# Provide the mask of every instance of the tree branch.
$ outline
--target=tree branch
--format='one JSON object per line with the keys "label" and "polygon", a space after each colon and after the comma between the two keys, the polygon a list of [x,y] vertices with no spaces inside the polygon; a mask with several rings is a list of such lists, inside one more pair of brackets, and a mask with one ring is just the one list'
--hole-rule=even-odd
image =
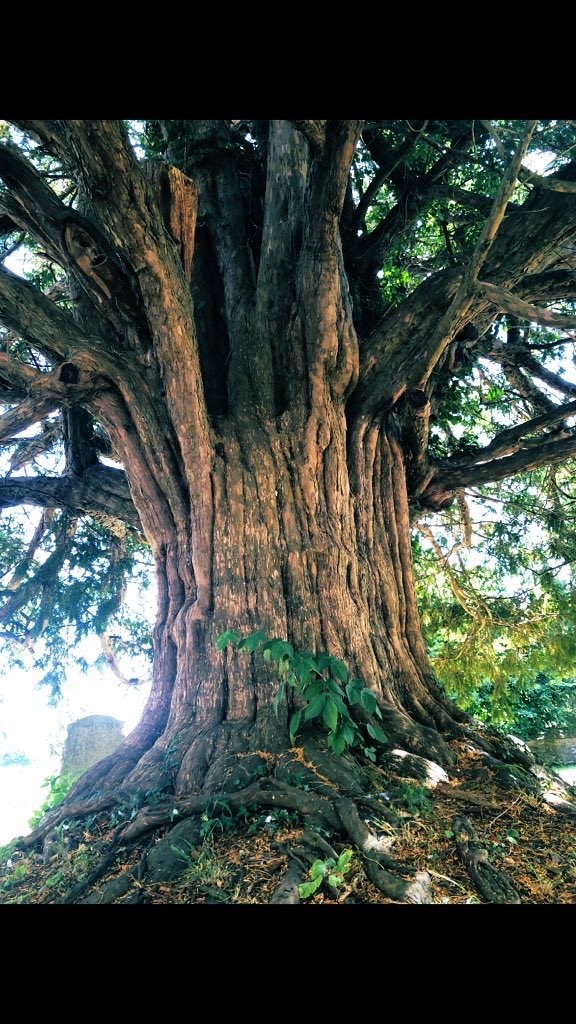
{"label": "tree branch", "polygon": [[58,407],[58,403],[51,398],[38,401],[30,399],[24,401],[15,408],[8,411],[0,416],[0,445],[12,440],[15,434],[20,433],[44,418]]}
{"label": "tree branch", "polygon": [[421,506],[437,510],[447,506],[453,499],[453,492],[460,487],[493,482],[547,465],[554,465],[565,461],[576,454],[576,435],[555,441],[532,445],[504,458],[499,458],[479,464],[473,463],[452,468],[445,464],[437,467],[435,475],[419,497]]}
{"label": "tree branch", "polygon": [[[469,148],[471,140],[464,143],[455,144],[421,177],[403,184],[394,182],[401,193],[401,198],[385,217],[370,233],[363,235],[358,244],[358,255],[367,265],[376,267],[381,262],[386,251],[401,238],[404,233],[409,229],[418,215],[435,197],[439,184],[454,164],[456,157],[461,156],[463,149]],[[386,146],[381,152],[380,147],[376,147],[373,152],[379,163],[385,160]],[[375,139],[371,137],[368,145],[372,152]]]}
{"label": "tree branch", "polygon": [[[520,166],[518,176],[520,181],[531,184],[539,188],[556,192],[576,194],[576,182],[561,179],[554,176],[546,177],[531,171],[526,166]],[[495,127],[488,121],[482,120],[480,123],[487,129],[495,144],[498,152],[503,159],[507,161],[508,157],[505,148]]]}
{"label": "tree branch", "polygon": [[123,325],[126,318],[138,317],[137,279],[128,277],[114,250],[102,232],[83,215],[62,203],[40,174],[20,153],[12,144],[0,145],[0,175],[9,191],[0,196],[0,208],[42,244],[49,256],[65,268],[69,268],[101,312],[116,326]]}
{"label": "tree branch", "polygon": [[529,371],[535,377],[541,380],[553,389],[563,394],[576,396],[576,384],[567,381],[559,375],[542,366],[530,353],[515,346],[495,344],[489,354],[489,358],[494,359],[502,364],[512,363]]}
{"label": "tree branch", "polygon": [[576,316],[570,316],[554,313],[542,308],[533,305],[520,298],[507,289],[482,281],[478,281],[476,287],[478,297],[487,299],[501,310],[518,317],[518,318],[550,327],[556,327],[560,329],[576,329]]}
{"label": "tree branch", "polygon": [[303,135],[311,148],[317,151],[321,151],[324,147],[326,135],[326,120],[291,120],[291,124]]}
{"label": "tree branch", "polygon": [[96,513],[104,513],[139,528],[140,522],[132,501],[125,473],[121,470],[98,466],[80,479],[72,479],[65,477],[22,478],[0,479],[0,509],[26,504],[48,508],[65,508],[78,515]]}
{"label": "tree branch", "polygon": [[19,336],[32,344],[42,352],[46,352],[53,358],[65,358],[71,349],[87,349],[94,340],[88,339],[83,331],[68,313],[58,307],[39,290],[4,267],[0,267],[0,321]]}
{"label": "tree branch", "polygon": [[477,278],[490,250],[504,216],[510,198],[514,190],[519,167],[531,140],[536,124],[534,120],[528,122],[524,135],[513,158],[507,168],[492,206],[491,212],[484,225],[473,253],[464,273],[458,290],[451,304],[438,325],[427,347],[427,366],[420,382],[420,387],[425,385],[446,346],[465,324],[466,314],[472,305]]}
{"label": "tree branch", "polygon": [[383,183],[390,177],[400,164],[404,161],[416,144],[429,122],[425,120],[418,130],[412,129],[395,152],[379,166],[378,170],[362,196],[354,212],[352,224],[352,230],[357,231],[362,228],[365,216]]}
{"label": "tree branch", "polygon": [[[178,444],[192,503],[193,562],[196,578],[208,584],[211,577],[208,551],[199,536],[210,536],[213,512],[210,473],[212,457],[212,443],[206,407],[195,327],[192,297],[176,244],[166,230],[154,190],[132,152],[120,121],[63,121],[68,148],[73,152],[78,175],[91,208],[118,250],[137,276],[139,289],[154,345],[154,352],[166,389],[167,403],[178,429]],[[200,586],[202,601],[209,600],[208,589]],[[166,449],[165,440],[159,451]]]}
{"label": "tree branch", "polygon": [[[472,458],[464,460],[466,465],[484,463],[516,451],[520,448],[526,435],[539,432],[546,428],[562,422],[571,417],[576,416],[576,400],[562,406],[558,406],[554,410],[528,420],[514,427],[508,428],[502,431],[486,446],[475,453]],[[444,465],[461,466],[463,459],[450,459]]]}
{"label": "tree branch", "polygon": [[299,257],[303,226],[303,209],[309,159],[308,147],[301,135],[292,128],[290,121],[270,119],[267,154],[266,181],[263,230],[256,291],[255,319],[258,350],[263,354],[271,351],[275,395],[284,404],[289,404],[288,396],[295,396],[302,388],[302,377],[305,371],[298,357],[298,345],[291,332],[292,311],[296,300],[296,282],[293,269]]}

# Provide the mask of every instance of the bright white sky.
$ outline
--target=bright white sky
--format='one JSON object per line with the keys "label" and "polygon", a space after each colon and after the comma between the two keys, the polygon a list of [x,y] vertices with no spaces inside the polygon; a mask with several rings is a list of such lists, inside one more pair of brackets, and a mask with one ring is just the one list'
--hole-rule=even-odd
{"label": "bright white sky", "polygon": [[111,672],[106,669],[102,672],[94,671],[68,679],[63,696],[57,707],[49,707],[49,688],[37,686],[39,673],[32,671],[9,671],[0,674],[0,754],[23,754],[32,762],[26,766],[0,767],[0,845],[29,830],[27,823],[33,812],[42,805],[48,791],[41,786],[47,776],[59,773],[61,752],[68,724],[87,715],[98,714],[111,715],[124,723],[123,733],[127,734],[138,722],[149,688],[146,684],[138,688],[122,686]]}

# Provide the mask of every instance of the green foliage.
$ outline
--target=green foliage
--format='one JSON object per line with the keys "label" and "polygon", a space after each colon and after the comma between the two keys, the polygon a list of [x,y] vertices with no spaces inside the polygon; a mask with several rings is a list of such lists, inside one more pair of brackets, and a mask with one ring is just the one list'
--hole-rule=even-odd
{"label": "green foliage", "polygon": [[432,813],[432,804],[429,798],[429,792],[426,787],[418,783],[407,782],[405,783],[398,783],[390,787],[388,794],[392,803],[397,803],[407,811],[411,816],[418,817],[423,817]]}
{"label": "green foliage", "polygon": [[337,860],[331,857],[323,861],[318,859],[313,863],[309,871],[309,881],[299,885],[299,894],[301,899],[307,899],[317,891],[324,882],[335,888],[339,888],[344,883],[344,875],[350,870],[353,854],[353,850],[347,849],[340,854]]}
{"label": "green foliage", "polygon": [[8,891],[21,885],[32,873],[30,862],[25,860],[13,868],[10,874],[6,877],[4,879],[0,886],[0,891]]}
{"label": "green foliage", "polygon": [[414,552],[417,592],[423,628],[434,669],[447,691],[465,707],[473,709],[478,703],[474,695],[480,694],[478,715],[488,713],[485,696],[489,695],[491,725],[511,722],[511,710],[520,693],[528,692],[541,672],[556,682],[571,677],[576,657],[576,474],[573,462],[561,466],[544,468],[471,491],[466,498],[469,523],[468,539],[459,503],[425,521],[438,547],[434,550],[427,535],[414,535]]}
{"label": "green foliage", "polygon": [[[266,631],[262,628],[242,638],[234,630],[228,630],[219,635],[216,641],[217,648],[222,651],[229,645],[252,654],[260,649],[265,662],[275,662],[280,682],[274,701],[276,716],[288,689],[292,689],[300,705],[290,718],[289,729],[292,744],[302,724],[316,720],[327,732],[327,744],[335,754],[340,754],[348,747],[362,746],[363,754],[372,761],[376,760],[375,747],[366,744],[360,729],[350,714],[349,708],[359,703],[367,715],[382,717],[375,695],[360,679],[351,678],[348,669],[342,661],[326,653],[295,652],[291,643],[278,638],[269,639]],[[386,743],[386,735],[378,723],[366,723],[366,730],[369,736],[378,743]]]}
{"label": "green foliage", "polygon": [[34,812],[28,823],[31,829],[35,828],[47,812],[60,804],[74,783],[76,778],[63,774],[61,775],[55,774],[46,778],[43,784],[43,788],[48,787],[48,794],[46,798],[39,809]]}
{"label": "green foliage", "polygon": [[576,735],[576,680],[557,680],[540,672],[527,686],[512,678],[502,694],[495,696],[493,686],[486,681],[463,702],[467,710],[490,726],[502,728],[526,741],[537,738],[550,729],[559,734]]}
{"label": "green foliage", "polygon": [[[151,561],[148,549],[137,532],[118,524],[102,524],[93,519],[74,521],[64,512],[35,519],[46,526],[34,550],[30,552],[30,526],[22,516],[7,512],[0,521],[0,561],[4,569],[0,581],[0,604],[7,618],[0,633],[7,662],[17,668],[27,668],[31,654],[43,674],[41,682],[49,686],[55,698],[59,695],[67,667],[75,662],[81,672],[89,667],[81,645],[85,637],[106,631],[113,637],[115,656],[138,659],[143,667],[151,660],[152,648],[150,626],[144,616],[123,602],[128,580],[144,593],[151,583]],[[98,669],[105,665],[104,653],[96,656],[94,663]],[[14,590],[13,579],[19,582],[18,590]]]}

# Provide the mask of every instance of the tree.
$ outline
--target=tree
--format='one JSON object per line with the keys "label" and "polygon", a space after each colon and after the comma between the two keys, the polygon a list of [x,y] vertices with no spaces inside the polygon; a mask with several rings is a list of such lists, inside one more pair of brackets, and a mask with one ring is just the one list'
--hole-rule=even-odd
{"label": "tree", "polygon": [[[400,747],[416,773],[456,764],[455,739],[468,739],[495,760],[531,767],[530,755],[474,722],[451,702],[434,679],[421,634],[412,567],[410,521],[450,506],[463,490],[566,461],[576,452],[576,436],[568,423],[576,402],[552,400],[549,386],[570,399],[576,387],[542,366],[523,322],[563,331],[576,326],[569,306],[552,313],[546,306],[575,298],[576,166],[566,155],[574,141],[572,124],[519,122],[205,121],[147,121],[144,160],[135,154],[122,121],[17,121],[0,148],[0,212],[6,252],[30,239],[45,269],[27,281],[3,268],[0,273],[2,444],[13,446],[14,472],[0,483],[0,506],[39,505],[43,516],[6,593],[2,621],[19,621],[23,637],[38,636],[50,619],[58,575],[81,556],[82,522],[94,523],[109,580],[121,578],[114,567],[145,538],[154,560],[158,587],[152,692],[140,723],[117,752],[89,771],[31,838],[35,842],[59,821],[133,795],[141,809],[123,839],[168,822],[176,797],[180,813],[194,815],[214,793],[294,809],[347,834],[365,851],[374,842],[357,809],[371,800],[362,766]],[[511,393],[512,423],[467,447],[444,431],[444,451],[437,452],[443,412],[456,399],[453,385],[487,356],[499,365]],[[426,876],[397,877],[381,856],[371,869],[376,884],[398,899],[426,900]],[[35,453],[62,445],[63,472],[22,474],[33,442]],[[543,178],[523,165],[533,139],[537,149],[555,153],[559,169]],[[310,790],[293,785],[291,738],[305,754]],[[279,690],[273,662],[294,686]],[[105,590],[115,611],[123,588]],[[20,435],[35,424],[42,426],[31,442]],[[51,537],[42,560],[34,554]],[[160,804],[144,807],[151,792]]]}

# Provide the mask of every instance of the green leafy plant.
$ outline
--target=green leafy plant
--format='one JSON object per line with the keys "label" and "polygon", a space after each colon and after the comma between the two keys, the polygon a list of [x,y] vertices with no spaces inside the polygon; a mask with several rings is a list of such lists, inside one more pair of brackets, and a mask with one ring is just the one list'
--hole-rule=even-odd
{"label": "green leafy plant", "polygon": [[230,872],[229,867],[217,854],[214,845],[212,835],[206,835],[201,845],[197,847],[186,840],[184,842],[187,849],[183,849],[175,845],[171,845],[171,850],[185,866],[186,880],[192,884],[198,883],[204,885],[222,887],[229,879]]}
{"label": "green leafy plant", "polygon": [[344,883],[344,876],[350,869],[353,854],[353,850],[347,849],[340,854],[337,860],[331,857],[323,861],[318,859],[312,865],[309,872],[309,881],[299,884],[299,894],[301,899],[307,899],[326,881],[328,885],[338,888]]}
{"label": "green leafy plant", "polygon": [[27,878],[31,875],[31,870],[30,863],[26,860],[12,869],[11,873],[5,878],[0,886],[1,890],[6,891],[18,886]]}
{"label": "green leafy plant", "polygon": [[65,774],[54,774],[45,778],[42,788],[48,787],[48,794],[41,807],[34,812],[28,823],[30,828],[34,829],[47,812],[60,804],[76,780],[72,776]]}
{"label": "green leafy plant", "polygon": [[400,803],[409,814],[416,816],[424,816],[430,814],[432,810],[432,804],[429,798],[428,791],[426,787],[417,783],[398,783],[390,789],[390,796],[392,801]]}
{"label": "green leafy plant", "polygon": [[[291,643],[278,638],[269,639],[265,629],[260,629],[242,638],[235,630],[228,630],[218,636],[216,644],[218,650],[223,651],[229,644],[252,654],[260,649],[265,661],[276,663],[280,682],[274,701],[276,716],[289,687],[294,689],[301,706],[291,715],[289,726],[291,742],[295,739],[302,722],[320,719],[328,733],[327,744],[336,754],[340,754],[348,747],[361,746],[364,754],[372,761],[376,761],[376,749],[366,742],[360,729],[350,714],[350,707],[359,704],[368,715],[382,717],[375,695],[360,679],[352,678],[346,666],[341,660],[326,653],[295,652]],[[384,744],[387,738],[381,726],[368,722],[365,726],[368,737]]]}

